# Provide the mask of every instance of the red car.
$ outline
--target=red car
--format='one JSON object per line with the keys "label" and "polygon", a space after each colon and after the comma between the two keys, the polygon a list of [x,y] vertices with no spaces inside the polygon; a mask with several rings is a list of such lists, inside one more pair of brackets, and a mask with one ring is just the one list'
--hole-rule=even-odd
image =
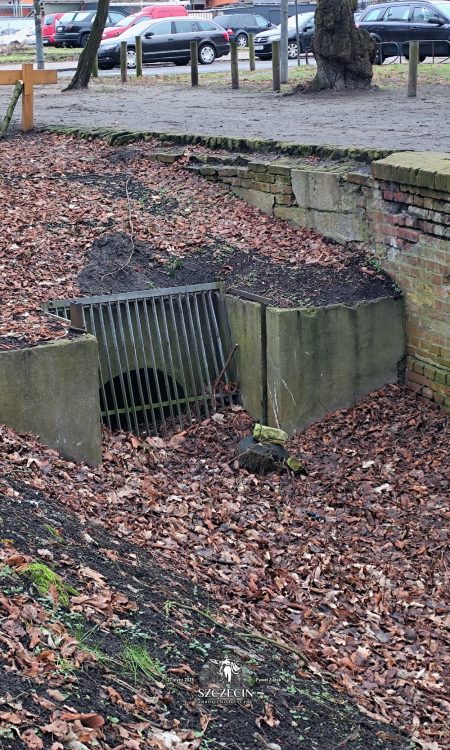
{"label": "red car", "polygon": [[54,14],[46,15],[43,22],[42,27],[43,44],[46,45],[53,46],[55,43],[55,30],[56,22],[62,17],[63,13],[59,12]]}
{"label": "red car", "polygon": [[188,16],[188,12],[183,5],[167,4],[160,4],[146,6],[139,11],[122,19],[112,27],[108,28],[103,32],[102,39],[110,39],[118,36],[139,22],[147,17],[155,19],[178,16]]}

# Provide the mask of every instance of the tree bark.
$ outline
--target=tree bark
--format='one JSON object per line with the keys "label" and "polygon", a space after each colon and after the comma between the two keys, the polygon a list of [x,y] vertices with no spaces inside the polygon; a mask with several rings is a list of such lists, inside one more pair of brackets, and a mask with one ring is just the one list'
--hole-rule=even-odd
{"label": "tree bark", "polygon": [[312,84],[312,90],[317,90],[331,89],[335,90],[354,89],[369,89],[371,85],[376,46],[374,41],[365,30],[356,28],[354,21],[353,14],[356,7],[356,0],[318,0],[317,8],[315,16],[315,34],[313,39],[312,46],[317,65],[317,72]]}
{"label": "tree bark", "polygon": [[34,16],[35,27],[36,47],[36,53],[37,69],[44,69],[44,52],[42,34],[42,25],[41,8],[41,4],[40,0],[33,0]]}
{"label": "tree bark", "polygon": [[70,83],[63,91],[67,91],[77,89],[85,89],[88,87],[92,72],[93,65],[100,43],[107,19],[109,7],[109,0],[98,0],[97,10],[90,33],[85,46],[80,55],[76,71]]}

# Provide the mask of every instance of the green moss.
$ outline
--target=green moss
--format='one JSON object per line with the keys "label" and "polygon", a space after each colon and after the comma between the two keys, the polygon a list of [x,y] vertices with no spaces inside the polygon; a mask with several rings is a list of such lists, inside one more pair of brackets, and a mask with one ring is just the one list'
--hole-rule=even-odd
{"label": "green moss", "polygon": [[52,586],[56,589],[59,601],[63,606],[68,606],[69,602],[69,594],[78,595],[79,593],[76,589],[64,583],[61,577],[45,564],[38,562],[27,564],[19,573],[28,577],[39,592],[44,595],[48,595]]}

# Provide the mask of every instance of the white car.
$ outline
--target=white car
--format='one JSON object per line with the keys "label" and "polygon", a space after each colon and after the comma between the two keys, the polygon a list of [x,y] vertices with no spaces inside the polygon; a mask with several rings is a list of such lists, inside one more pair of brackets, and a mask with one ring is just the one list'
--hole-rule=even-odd
{"label": "white car", "polygon": [[10,27],[1,31],[0,32],[0,46],[6,46],[13,43],[29,45],[35,45],[36,41],[35,34],[35,26],[33,21],[32,23],[17,29]]}

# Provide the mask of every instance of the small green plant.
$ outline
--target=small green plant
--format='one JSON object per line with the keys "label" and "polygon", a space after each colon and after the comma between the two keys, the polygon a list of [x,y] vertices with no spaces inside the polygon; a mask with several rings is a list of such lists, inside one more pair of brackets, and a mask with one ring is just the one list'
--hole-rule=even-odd
{"label": "small green plant", "polygon": [[136,683],[140,674],[149,679],[159,686],[163,686],[161,680],[165,678],[165,668],[157,659],[153,659],[149,654],[145,646],[129,645],[124,648],[122,655],[123,661],[127,668],[132,674]]}
{"label": "small green plant", "polygon": [[372,268],[378,272],[382,272],[383,270],[380,260],[376,257],[371,257],[368,262],[368,263]]}
{"label": "small green plant", "polygon": [[69,594],[78,595],[79,593],[76,589],[64,583],[61,577],[45,564],[38,562],[26,564],[19,573],[30,578],[33,584],[40,593],[46,596],[48,595],[52,586],[54,587],[57,593],[59,601],[63,606],[69,606]]}
{"label": "small green plant", "polygon": [[52,536],[59,541],[63,541],[63,538],[60,531],[55,527],[49,524],[46,524],[45,527],[50,534]]}
{"label": "small green plant", "polygon": [[182,269],[183,267],[183,261],[180,259],[172,259],[167,262],[167,266],[168,272],[170,277],[174,277],[176,273],[176,271]]}
{"label": "small green plant", "polygon": [[189,648],[200,653],[202,656],[206,657],[209,655],[209,651],[211,647],[211,643],[203,643],[196,639],[192,639],[189,644]]}

